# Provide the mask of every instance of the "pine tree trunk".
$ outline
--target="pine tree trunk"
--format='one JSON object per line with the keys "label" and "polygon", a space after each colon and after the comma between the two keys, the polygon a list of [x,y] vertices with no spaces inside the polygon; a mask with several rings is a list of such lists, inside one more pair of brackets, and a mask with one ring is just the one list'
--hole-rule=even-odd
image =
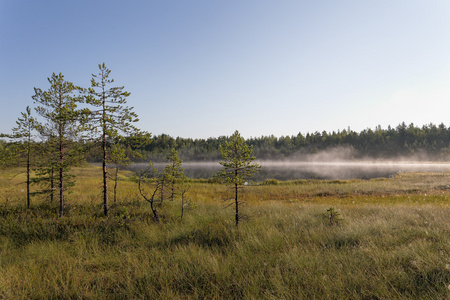
{"label": "pine tree trunk", "polygon": [[175,181],[173,178],[171,185],[171,200],[173,201],[175,198]]}
{"label": "pine tree trunk", "polygon": [[26,182],[27,188],[27,207],[29,210],[30,206],[30,147],[28,143],[27,156],[27,178]]}
{"label": "pine tree trunk", "polygon": [[59,213],[59,217],[62,217],[64,214],[64,205],[65,207],[64,198],[64,168],[63,164],[64,160],[64,150],[63,135],[63,131],[61,121],[59,121],[59,184],[60,202]]}
{"label": "pine tree trunk", "polygon": [[235,183],[235,225],[238,226],[239,222],[239,211],[238,194],[238,185],[239,184]]}
{"label": "pine tree trunk", "polygon": [[107,131],[106,124],[107,119],[106,110],[106,97],[104,89],[103,88],[102,101],[103,108],[102,117],[102,137],[103,159],[103,199],[104,215],[107,216],[108,214],[109,207],[108,206],[108,199],[107,178],[107,139],[106,141],[107,136],[106,129]]}
{"label": "pine tree trunk", "polygon": [[106,140],[106,132],[104,129],[103,134],[103,199],[104,215],[107,216],[108,212],[108,206],[107,187],[107,163],[106,165],[107,159]]}
{"label": "pine tree trunk", "polygon": [[53,203],[54,197],[54,168],[52,165],[51,169],[50,186],[50,202]]}
{"label": "pine tree trunk", "polygon": [[64,198],[64,176],[63,161],[64,157],[63,152],[63,147],[62,143],[60,143],[60,147],[59,151],[60,151],[59,171],[59,190],[60,202],[59,213],[59,217],[62,217],[64,213],[64,205],[65,207]]}
{"label": "pine tree trunk", "polygon": [[164,199],[164,195],[165,183],[165,179],[164,177],[162,178],[161,187],[160,198],[160,202],[161,206],[162,206]]}
{"label": "pine tree trunk", "polygon": [[182,197],[181,200],[181,214],[180,219],[182,222],[184,211],[184,192],[181,197]]}

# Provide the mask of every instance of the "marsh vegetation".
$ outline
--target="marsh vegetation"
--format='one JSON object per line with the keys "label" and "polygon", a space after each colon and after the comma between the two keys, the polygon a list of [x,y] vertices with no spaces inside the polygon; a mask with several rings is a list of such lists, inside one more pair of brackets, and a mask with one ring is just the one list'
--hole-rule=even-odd
{"label": "marsh vegetation", "polygon": [[[66,199],[66,214],[62,219],[57,216],[58,203],[36,196],[30,209],[26,209],[25,174],[15,176],[17,169],[1,169],[0,177],[0,298],[79,298],[96,299],[119,298],[141,298],[162,299],[185,298],[234,299],[238,298],[297,299],[325,298],[334,299],[396,299],[401,298],[428,299],[449,297],[450,273],[449,215],[450,173],[402,173],[393,179],[383,178],[368,180],[303,180],[287,181],[269,180],[241,190],[247,202],[242,211],[249,217],[237,230],[233,221],[233,209],[227,209],[221,199],[231,191],[226,185],[199,180],[190,180],[189,200],[183,220],[179,219],[179,202],[167,200],[161,208],[161,224],[155,224],[149,204],[138,195],[137,183],[131,172],[119,171],[120,188],[117,195],[117,203],[111,205],[109,216],[103,216],[100,190],[102,168],[87,166],[73,169],[78,181]],[[332,225],[324,215],[332,206],[342,220]]]}

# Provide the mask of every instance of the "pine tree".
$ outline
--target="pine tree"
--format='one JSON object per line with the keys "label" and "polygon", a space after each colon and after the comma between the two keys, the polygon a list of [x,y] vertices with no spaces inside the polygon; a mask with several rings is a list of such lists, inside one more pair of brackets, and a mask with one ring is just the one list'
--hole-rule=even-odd
{"label": "pine tree", "polygon": [[178,184],[182,182],[184,178],[184,170],[182,167],[182,161],[177,152],[173,147],[171,150],[171,154],[167,156],[169,163],[165,168],[163,172],[163,177],[166,183],[166,187],[170,190],[168,192],[170,200],[174,200],[179,193]]}
{"label": "pine tree", "polygon": [[125,138],[120,136],[116,137],[113,142],[110,146],[108,158],[108,163],[111,163],[113,166],[113,174],[109,176],[114,182],[113,192],[114,198],[114,205],[117,201],[118,173],[120,168],[129,165],[133,163],[131,159],[138,158],[142,158],[142,154],[137,150],[151,142],[151,134],[143,131],[139,131],[134,133],[134,134]]}
{"label": "pine tree", "polygon": [[[107,184],[108,178],[107,168],[108,156],[108,142],[122,134],[126,134],[138,130],[131,124],[138,121],[137,114],[132,111],[132,107],[123,106],[126,104],[126,99],[131,93],[124,91],[124,87],[107,87],[115,81],[109,78],[110,70],[103,64],[98,65],[100,72],[97,74],[92,74],[91,86],[88,90],[87,103],[96,108],[91,111],[91,127],[97,136],[101,141],[102,154],[103,202],[103,206],[104,214],[107,215],[109,210],[108,203],[108,188]],[[95,129],[100,128],[99,132]]]}
{"label": "pine tree", "polygon": [[31,158],[33,150],[34,142],[32,138],[33,137],[33,133],[36,128],[36,122],[34,118],[31,114],[31,110],[29,106],[27,106],[25,112],[22,112],[21,115],[16,122],[17,126],[12,129],[12,134],[7,135],[3,135],[3,136],[16,140],[20,143],[17,155],[24,155],[26,168],[26,180],[27,208],[30,208],[31,204],[30,189],[31,179],[30,181],[31,165]]}
{"label": "pine tree", "polygon": [[233,186],[235,197],[234,195],[235,215],[235,225],[238,226],[240,218],[239,209],[241,202],[239,199],[239,189],[243,187],[246,181],[253,175],[260,170],[261,166],[252,162],[256,159],[252,155],[252,146],[248,146],[245,142],[244,138],[241,137],[239,132],[236,130],[232,136],[219,148],[223,159],[220,163],[224,168],[219,172],[217,176]]}
{"label": "pine tree", "polygon": [[35,109],[38,115],[42,117],[46,122],[40,125],[42,131],[52,131],[54,138],[50,140],[53,152],[57,155],[56,160],[56,170],[58,174],[59,206],[59,216],[62,217],[64,213],[65,203],[65,191],[67,188],[65,180],[69,177],[67,174],[73,162],[71,156],[70,149],[80,130],[80,126],[79,122],[81,113],[77,108],[78,104],[84,100],[77,92],[82,90],[70,82],[66,81],[61,73],[57,74],[53,73],[48,80],[50,84],[48,91],[43,91],[36,87],[33,99],[38,106]]}
{"label": "pine tree", "polygon": [[119,143],[116,143],[111,146],[109,156],[109,162],[113,164],[114,165],[113,169],[114,175],[110,176],[114,182],[113,194],[114,196],[114,205],[117,201],[117,194],[118,178],[118,174],[120,167],[126,166],[131,164],[132,162],[127,154],[127,149],[123,144]]}

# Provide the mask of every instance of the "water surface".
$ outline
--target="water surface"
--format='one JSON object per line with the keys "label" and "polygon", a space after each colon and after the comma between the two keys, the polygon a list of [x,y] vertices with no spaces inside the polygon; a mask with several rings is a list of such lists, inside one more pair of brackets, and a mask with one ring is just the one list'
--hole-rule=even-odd
{"label": "water surface", "polygon": [[[450,163],[416,162],[353,162],[349,161],[345,162],[321,162],[263,161],[257,162],[262,165],[261,171],[253,177],[253,181],[262,181],[269,178],[280,180],[309,179],[368,179],[382,177],[391,177],[400,172],[450,172]],[[202,178],[207,179],[212,177],[220,171],[222,167],[218,162],[183,162],[183,167],[185,171],[185,175],[191,178]],[[137,170],[145,168],[147,164],[141,163],[130,166],[130,169]],[[154,165],[162,170],[165,166],[165,163],[159,163]]]}

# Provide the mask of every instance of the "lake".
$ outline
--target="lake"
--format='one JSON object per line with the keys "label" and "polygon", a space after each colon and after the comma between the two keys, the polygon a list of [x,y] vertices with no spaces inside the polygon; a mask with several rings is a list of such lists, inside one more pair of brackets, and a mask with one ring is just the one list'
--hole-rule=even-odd
{"label": "lake", "polygon": [[[262,165],[262,170],[251,179],[255,181],[263,181],[269,178],[280,180],[309,179],[368,179],[382,177],[391,177],[400,172],[450,172],[450,163],[416,162],[353,162],[349,161],[341,162],[318,162],[264,161],[257,162]],[[201,178],[208,179],[215,175],[222,167],[218,162],[182,162],[186,177],[198,179]],[[145,168],[148,164],[141,163],[132,165],[128,168],[134,171]],[[162,163],[156,163],[155,166],[162,170],[166,164]]]}

